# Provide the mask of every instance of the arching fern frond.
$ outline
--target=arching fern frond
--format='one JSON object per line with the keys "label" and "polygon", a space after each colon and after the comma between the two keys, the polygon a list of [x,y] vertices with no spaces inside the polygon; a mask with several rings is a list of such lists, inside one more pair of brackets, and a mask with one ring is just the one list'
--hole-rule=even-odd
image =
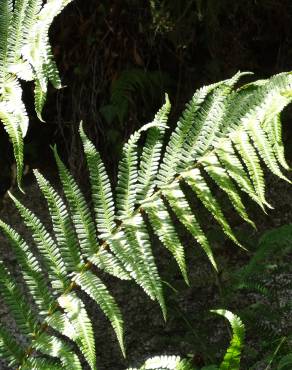
{"label": "arching fern frond", "polygon": [[229,321],[232,329],[232,338],[223,360],[218,370],[240,370],[240,358],[245,336],[245,328],[240,318],[229,311],[220,309],[222,310],[216,310],[210,311],[223,316]]}
{"label": "arching fern frond", "polygon": [[[123,319],[117,304],[99,275],[99,269],[121,279],[133,279],[154,300],[160,304],[164,317],[166,313],[162,281],[153,255],[152,234],[156,234],[162,244],[175,259],[185,281],[188,282],[184,247],[180,239],[176,223],[181,223],[191,234],[195,244],[199,244],[215,269],[217,269],[214,253],[207,237],[206,228],[191,199],[192,194],[203,205],[229,239],[241,246],[226,216],[216,190],[225,192],[238,215],[253,226],[241,197],[241,190],[264,209],[268,204],[266,199],[263,166],[267,167],[278,177],[287,180],[280,167],[288,168],[283,155],[279,116],[280,112],[291,101],[292,75],[287,73],[237,89],[235,85],[242,74],[238,73],[233,78],[202,88],[195,93],[183,114],[163,153],[162,148],[170,106],[168,99],[153,120],[132,135],[124,147],[120,163],[116,191],[113,195],[108,174],[100,155],[81,127],[80,133],[88,166],[93,204],[93,210],[88,206],[84,195],[54,148],[54,152],[65,197],[64,202],[48,181],[37,170],[35,174],[40,188],[47,202],[51,217],[53,236],[44,226],[41,221],[16,198],[12,198],[31,233],[38,252],[36,257],[19,235],[2,221],[0,226],[11,242],[22,271],[24,281],[39,313],[35,318],[29,307],[24,304],[22,314],[15,305],[17,291],[4,267],[1,276],[3,293],[24,332],[30,339],[30,347],[23,352],[32,354],[23,358],[20,369],[32,364],[35,350],[50,356],[45,350],[46,344],[53,352],[57,363],[66,368],[68,360],[73,363],[76,369],[80,368],[79,361],[67,342],[56,337],[53,331],[58,332],[76,344],[91,369],[96,369],[95,349],[93,328],[81,291],[89,296],[101,309],[112,325],[123,353]],[[235,332],[230,352],[221,366],[231,361],[237,361],[242,335],[240,323],[229,315]],[[145,146],[139,151],[139,140],[146,131]],[[13,354],[6,351],[9,362]],[[270,121],[276,126],[272,131]],[[14,363],[20,363],[16,355]],[[45,357],[42,367],[46,367]]]}
{"label": "arching fern frond", "polygon": [[48,34],[49,28],[54,19],[71,0],[52,0],[45,3],[40,0],[2,0],[0,6],[0,119],[3,123],[12,143],[17,166],[17,177],[18,185],[20,186],[23,169],[23,139],[27,133],[28,125],[28,120],[25,107],[22,98],[22,89],[18,80],[20,79],[28,81],[35,80],[35,108],[38,118],[42,120],[41,114],[46,98],[48,80],[52,83],[55,88],[61,88],[61,83],[58,71],[50,47]]}

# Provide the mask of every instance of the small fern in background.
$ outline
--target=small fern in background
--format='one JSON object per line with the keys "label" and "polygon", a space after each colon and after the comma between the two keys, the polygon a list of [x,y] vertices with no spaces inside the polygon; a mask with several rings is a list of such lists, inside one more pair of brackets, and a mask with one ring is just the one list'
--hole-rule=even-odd
{"label": "small fern in background", "polygon": [[45,2],[38,0],[1,0],[0,5],[0,119],[3,123],[13,145],[14,153],[17,165],[17,178],[19,186],[21,181],[23,166],[23,137],[26,135],[28,127],[28,119],[25,106],[22,100],[22,91],[20,80],[31,81],[35,81],[35,108],[38,118],[42,120],[41,114],[46,98],[48,81],[50,81],[55,88],[61,88],[61,83],[57,67],[54,60],[49,42],[48,30],[54,19],[71,0],[52,0]]}
{"label": "small fern in background", "polygon": [[[292,225],[288,224],[264,233],[259,240],[257,247],[248,263],[241,268],[236,270],[231,276],[231,280],[225,289],[228,293],[228,301],[247,302],[239,312],[246,325],[250,334],[254,338],[259,337],[260,339],[257,349],[253,348],[253,361],[257,361],[252,369],[257,369],[260,363],[269,364],[267,363],[280,364],[281,357],[286,356],[292,349],[292,345],[291,326],[289,322],[289,318],[291,314],[291,299],[289,299],[292,287],[290,278],[291,274],[292,230]],[[269,365],[267,369],[272,368]]]}
{"label": "small fern in background", "polygon": [[[94,300],[110,321],[124,354],[123,321],[119,307],[105,285],[98,276],[98,270],[102,270],[120,279],[133,280],[154,300],[158,302],[166,319],[167,313],[161,279],[154,258],[149,232],[149,226],[176,261],[184,279],[188,284],[188,276],[184,249],[174,223],[173,216],[183,225],[202,248],[213,267],[217,270],[215,257],[204,230],[185,195],[183,184],[189,188],[213,217],[228,238],[241,247],[209,185],[210,180],[227,194],[234,208],[242,219],[254,226],[248,215],[240,196],[242,190],[265,210],[269,205],[265,197],[265,186],[262,163],[279,177],[289,181],[282,172],[281,167],[288,168],[283,152],[279,114],[292,98],[292,75],[286,72],[270,79],[235,88],[236,83],[244,73],[237,73],[233,78],[198,89],[187,105],[162,155],[163,142],[170,106],[168,98],[151,123],[144,126],[133,134],[124,146],[120,162],[116,191],[112,192],[108,175],[99,154],[80,126],[80,133],[88,165],[94,213],[93,217],[83,195],[74,179],[61,160],[55,147],[54,152],[66,201],[62,199],[46,179],[36,170],[35,175],[40,188],[48,204],[54,235],[50,234],[38,218],[11,194],[13,200],[26,225],[30,229],[38,253],[26,243],[16,231],[1,220],[0,227],[9,240],[17,258],[30,296],[26,301],[14,279],[2,262],[0,272],[0,291],[28,345],[22,345],[4,328],[0,330],[1,355],[20,369],[82,369],[82,363],[69,342],[74,342],[91,369],[96,369],[95,343],[92,323],[87,313],[85,303],[77,294],[81,290]],[[240,340],[236,338],[232,344],[232,352],[226,355],[226,361],[238,358]],[[139,139],[144,132],[148,133],[140,157],[137,149]]]}
{"label": "small fern in background", "polygon": [[[212,365],[205,366],[200,370],[239,370],[240,366],[240,358],[243,345],[244,341],[245,332],[245,328],[239,317],[238,317],[229,311],[220,309],[210,311],[223,316],[228,320],[231,326],[232,330],[232,338],[223,360],[220,366]],[[190,360],[182,359],[178,356],[156,356],[147,360],[139,369],[135,368],[130,368],[126,370],[199,370],[192,365]]]}

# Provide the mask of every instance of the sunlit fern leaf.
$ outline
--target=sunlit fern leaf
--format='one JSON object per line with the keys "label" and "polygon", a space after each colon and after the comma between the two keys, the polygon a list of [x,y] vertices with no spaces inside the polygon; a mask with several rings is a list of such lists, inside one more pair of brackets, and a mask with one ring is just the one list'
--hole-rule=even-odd
{"label": "sunlit fern leaf", "polygon": [[249,121],[247,124],[247,129],[251,138],[253,141],[254,145],[257,149],[262,159],[271,172],[278,177],[290,182],[287,177],[283,175],[278,165],[276,156],[275,156],[272,145],[269,141],[264,130],[263,130],[258,121]]}
{"label": "sunlit fern leaf", "polygon": [[258,194],[261,203],[267,205],[270,209],[271,207],[267,202],[265,198],[265,184],[263,171],[260,164],[260,160],[256,151],[252,144],[248,135],[246,131],[240,130],[242,131],[236,131],[232,133],[231,139],[234,144],[244,163],[248,171],[250,178],[251,179],[256,192]]}
{"label": "sunlit fern leaf", "polygon": [[58,166],[60,179],[62,183],[65,195],[69,205],[73,223],[75,227],[78,238],[82,252],[86,255],[89,256],[95,253],[98,249],[98,243],[97,245],[95,226],[89,209],[87,205],[84,197],[76,182],[73,177],[63,163],[60,158],[57,152],[56,148],[54,148],[54,155]]}
{"label": "sunlit fern leaf", "polygon": [[240,318],[229,311],[220,309],[221,310],[214,310],[210,311],[223,316],[228,320],[231,326],[232,330],[232,338],[229,346],[222,362],[219,369],[222,370],[240,370],[240,357],[242,349],[244,342],[245,332],[245,328]]}
{"label": "sunlit fern leaf", "polygon": [[25,354],[25,350],[24,349],[13,337],[10,332],[7,331],[4,327],[0,326],[0,357],[3,358],[7,359],[9,366],[14,366],[21,362]]}
{"label": "sunlit fern leaf", "polygon": [[146,212],[149,218],[152,228],[162,243],[171,253],[174,257],[179,267],[186,282],[188,283],[187,270],[186,264],[185,260],[184,249],[180,241],[173,223],[166,206],[161,198],[158,196],[153,198],[148,202],[142,203],[142,207]]}
{"label": "sunlit fern leaf", "polygon": [[31,229],[34,240],[40,252],[44,258],[46,264],[47,270],[51,275],[52,280],[55,288],[59,287],[60,289],[65,286],[66,286],[67,276],[65,264],[60,251],[56,245],[53,239],[39,219],[13,196],[10,194],[11,199],[13,200],[20,214],[23,218],[27,227]]}
{"label": "sunlit fern leaf", "polygon": [[43,332],[34,339],[33,344],[34,348],[38,351],[45,355],[59,359],[64,369],[69,370],[82,370],[80,361],[77,356],[72,350],[63,340],[45,332]]}
{"label": "sunlit fern leaf", "polygon": [[97,253],[89,257],[89,259],[90,263],[103,270],[111,275],[116,277],[122,280],[130,280],[132,279],[129,273],[126,269],[122,264],[120,260],[110,252],[105,249],[107,248],[101,248]]}
{"label": "sunlit fern leaf", "polygon": [[211,247],[206,236],[200,226],[188,203],[182,190],[181,189],[178,181],[174,181],[171,185],[165,186],[163,189],[163,193],[177,217],[180,222],[184,225],[193,236],[198,243],[200,244],[214,268],[217,269],[217,267],[212,251]]}
{"label": "sunlit fern leaf", "polygon": [[264,129],[268,136],[269,140],[271,144],[276,157],[279,162],[281,166],[287,170],[291,169],[290,168],[285,158],[284,148],[282,138],[282,128],[281,117],[280,113],[276,114],[272,119],[267,119],[264,124]]}
{"label": "sunlit fern leaf", "polygon": [[137,281],[151,298],[158,301],[161,307],[165,320],[166,318],[166,308],[163,295],[161,279],[158,272],[154,259],[147,229],[143,219],[139,212],[129,220],[125,221],[125,232],[129,246],[128,249],[128,253],[131,253],[131,249],[133,250],[133,254],[136,261],[139,265],[139,272],[141,275],[137,277]]}
{"label": "sunlit fern leaf", "polygon": [[138,173],[137,200],[143,200],[148,197],[151,196],[155,187],[156,183],[155,179],[158,171],[160,158],[164,135],[171,106],[168,96],[166,95],[165,99],[165,103],[155,116],[153,123],[157,123],[157,127],[153,127],[149,129],[144,147],[141,155],[140,166]]}
{"label": "sunlit fern leaf", "polygon": [[123,148],[122,158],[119,163],[118,180],[116,191],[116,197],[117,211],[118,215],[121,219],[129,217],[132,213],[136,202],[137,192],[137,186],[136,186],[138,175],[138,163],[137,144],[142,132],[146,126],[132,134],[130,138]]}
{"label": "sunlit fern leaf", "polygon": [[34,94],[34,98],[35,108],[38,119],[42,122],[44,122],[44,121],[41,114],[42,111],[46,100],[47,94],[47,92],[42,88],[41,83],[39,79],[36,79],[35,82]]}
{"label": "sunlit fern leaf", "polygon": [[95,214],[95,220],[99,236],[102,238],[110,235],[115,227],[115,221],[114,223],[115,215],[114,202],[110,182],[104,165],[99,154],[94,146],[87,137],[84,132],[81,124],[80,126],[80,134],[83,144],[90,176],[90,180]]}
{"label": "sunlit fern leaf", "polygon": [[163,158],[162,164],[161,164],[157,178],[158,180],[158,185],[160,186],[169,182],[175,175],[179,166],[181,165],[180,161],[184,159],[182,151],[184,144],[190,133],[191,128],[194,124],[194,119],[197,112],[201,107],[206,98],[216,87],[221,85],[222,82],[200,88],[193,96],[191,100],[186,106],[186,108],[181,117],[178,123],[176,128],[172,134],[169,142],[166,148],[166,152]]}
{"label": "sunlit fern leaf", "polygon": [[79,337],[75,327],[69,319],[67,314],[60,311],[55,311],[51,313],[45,319],[47,324],[57,332],[70,339],[78,344],[78,337]]}
{"label": "sunlit fern leaf", "polygon": [[11,63],[15,62],[15,61],[18,56],[21,49],[23,38],[24,24],[26,12],[29,2],[29,0],[15,0],[13,12],[11,22],[9,25],[9,31],[10,31],[8,48],[9,62]]}
{"label": "sunlit fern leaf", "polygon": [[58,298],[59,305],[63,308],[71,322],[76,332],[77,336],[75,340],[79,344],[80,349],[89,365],[92,370],[96,370],[96,362],[95,347],[93,331],[92,324],[89,318],[87,313],[83,302],[73,292],[66,294],[64,294]]}
{"label": "sunlit fern leaf", "polygon": [[211,153],[208,155],[203,157],[201,161],[203,165],[205,170],[212,179],[213,179],[220,189],[224,191],[228,196],[232,204],[237,212],[242,218],[242,219],[250,224],[255,228],[255,224],[249,218],[245,207],[240,197],[239,193],[232,180],[225,168],[221,164],[216,154]]}
{"label": "sunlit fern leaf", "polygon": [[141,367],[137,368],[129,368],[126,370],[194,370],[193,366],[191,365],[190,361],[186,360],[187,359],[182,359],[178,356],[169,356],[163,355],[165,356],[157,356],[147,359],[143,365]]}
{"label": "sunlit fern leaf", "polygon": [[54,0],[45,3],[39,11],[36,19],[30,30],[30,33],[27,42],[22,48],[22,52],[24,59],[28,60],[35,72],[35,79],[37,82],[37,87],[35,91],[36,113],[41,120],[41,114],[47,90],[48,81],[50,80],[55,88],[60,88],[61,84],[56,65],[52,57],[51,49],[49,44],[48,33],[49,28],[55,17],[62,11],[64,7],[73,0],[66,0],[60,1]]}
{"label": "sunlit fern leaf", "polygon": [[233,179],[240,189],[250,196],[252,200],[253,200],[264,210],[264,206],[262,201],[259,197],[259,194],[255,190],[252,183],[241,162],[239,158],[231,141],[228,139],[226,140],[221,140],[221,144],[216,147],[216,153],[223,168],[225,168],[230,177]]}
{"label": "sunlit fern leaf", "polygon": [[62,258],[65,262],[65,267],[68,273],[77,270],[82,261],[79,250],[77,238],[73,229],[70,216],[63,201],[47,180],[37,171],[34,171],[34,173],[41,191],[47,201],[53,226],[54,234],[55,235]]}
{"label": "sunlit fern leaf", "polygon": [[[62,363],[57,363],[56,361],[52,361],[46,358],[42,358],[38,357],[39,358],[29,358],[25,364],[21,366],[21,370],[62,370],[65,368],[60,364]],[[79,368],[75,367],[76,370]]]}
{"label": "sunlit fern leaf", "polygon": [[235,243],[240,246],[241,246],[237,240],[231,228],[222,212],[221,208],[215,197],[213,195],[208,185],[205,180],[201,174],[201,171],[197,168],[193,169],[182,173],[182,176],[186,182],[192,189],[196,194],[203,204],[209,211],[221,226],[225,234]]}
{"label": "sunlit fern leaf", "polygon": [[113,297],[111,295],[106,287],[98,277],[89,271],[84,271],[77,274],[74,278],[74,282],[92,298],[100,307],[104,313],[110,321],[115,332],[121,348],[123,354],[125,357],[125,351],[124,342],[123,335],[124,337],[123,321],[121,313],[119,308]]}
{"label": "sunlit fern leaf", "polygon": [[1,37],[0,48],[0,94],[2,94],[3,87],[7,70],[8,48],[8,44],[9,24],[11,19],[12,13],[12,0],[4,0],[0,2],[0,33]]}

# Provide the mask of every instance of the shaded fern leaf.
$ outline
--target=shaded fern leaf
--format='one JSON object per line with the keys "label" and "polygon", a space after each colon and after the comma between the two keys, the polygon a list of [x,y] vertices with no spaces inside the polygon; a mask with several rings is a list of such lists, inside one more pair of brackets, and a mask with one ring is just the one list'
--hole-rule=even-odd
{"label": "shaded fern leaf", "polygon": [[0,354],[1,358],[6,358],[8,362],[9,366],[14,366],[21,362],[23,358],[25,355],[25,350],[11,335],[4,327],[0,326]]}
{"label": "shaded fern leaf", "polygon": [[278,365],[277,370],[288,370],[292,365],[292,355],[291,353],[282,357]]}

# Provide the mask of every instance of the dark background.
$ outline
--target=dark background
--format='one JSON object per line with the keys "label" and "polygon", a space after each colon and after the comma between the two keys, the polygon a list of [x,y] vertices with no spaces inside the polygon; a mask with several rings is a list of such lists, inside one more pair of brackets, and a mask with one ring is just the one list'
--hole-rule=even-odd
{"label": "dark background", "polygon": [[[34,112],[33,101],[33,84],[23,84],[25,101],[30,119],[29,131],[25,141],[25,155],[26,171],[24,182],[26,204],[49,223],[46,208],[32,178],[32,168],[38,168],[48,177],[55,178],[57,173],[50,146],[56,143],[59,152],[85,190],[89,192],[78,129],[81,119],[89,137],[96,143],[114,183],[122,146],[132,132],[151,120],[163,101],[165,91],[169,94],[172,105],[170,124],[173,128],[184,106],[198,87],[230,77],[239,70],[255,72],[254,79],[266,78],[279,72],[292,70],[292,0],[113,0],[74,0],[55,21],[50,31],[51,42],[64,87],[58,91],[50,87],[43,116],[47,123],[39,122]],[[267,215],[251,206],[251,218],[257,222],[257,233],[241,223],[227,207],[227,215],[241,240],[250,251],[248,255],[224,239],[215,227],[211,216],[199,208],[221,270],[220,278],[224,292],[220,292],[218,280],[200,249],[194,248],[192,240],[183,228],[178,228],[184,242],[190,274],[191,289],[184,284],[175,265],[157,241],[153,239],[154,251],[163,279],[176,288],[176,294],[170,286],[165,288],[170,315],[167,325],[163,322],[159,308],[136,287],[104,276],[106,282],[122,307],[125,320],[128,359],[123,361],[109,324],[93,304],[91,313],[97,330],[97,357],[101,369],[120,370],[131,364],[135,365],[147,356],[166,353],[186,355],[191,354],[195,365],[200,366],[220,360],[228,344],[228,326],[223,319],[212,317],[208,309],[219,307],[227,307],[240,315],[246,324],[247,334],[242,369],[264,370],[281,337],[291,335],[291,310],[281,313],[277,303],[291,297],[291,285],[287,294],[285,283],[291,275],[291,237],[289,253],[277,258],[273,255],[269,266],[278,264],[280,272],[268,270],[264,283],[274,288],[275,298],[267,298],[251,291],[234,294],[229,288],[234,271],[245,264],[256,250],[260,236],[267,231],[291,223],[291,186],[268,175],[267,180],[268,198],[276,207]],[[14,160],[7,136],[1,127],[0,190],[3,195],[13,182],[12,169]],[[287,107],[283,115],[283,132],[287,159],[291,166],[292,154],[291,108]],[[12,205],[4,202],[0,216],[13,225],[22,225]],[[283,355],[292,350],[285,341]],[[273,309],[274,315],[270,314],[268,308]],[[256,364],[263,361],[263,367]]]}

